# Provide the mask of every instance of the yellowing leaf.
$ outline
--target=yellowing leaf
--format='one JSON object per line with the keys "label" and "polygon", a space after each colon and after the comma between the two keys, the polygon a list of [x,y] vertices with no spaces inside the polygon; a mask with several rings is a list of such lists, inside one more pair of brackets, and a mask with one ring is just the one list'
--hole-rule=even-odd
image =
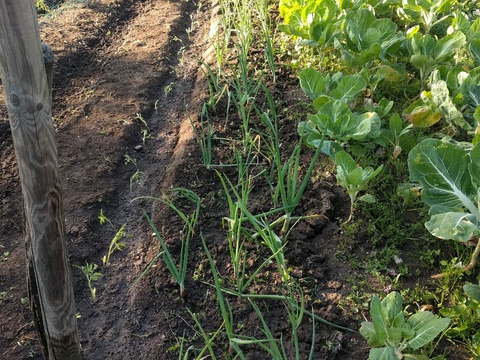
{"label": "yellowing leaf", "polygon": [[402,114],[406,119],[416,127],[429,127],[440,121],[441,117],[439,113],[434,112],[427,106],[425,105],[414,108],[410,114]]}

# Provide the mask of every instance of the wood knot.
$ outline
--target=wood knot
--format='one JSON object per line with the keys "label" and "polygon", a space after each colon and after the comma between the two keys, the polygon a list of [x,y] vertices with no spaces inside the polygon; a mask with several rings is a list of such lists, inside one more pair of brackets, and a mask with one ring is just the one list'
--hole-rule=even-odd
{"label": "wood knot", "polygon": [[11,104],[15,107],[19,107],[20,105],[20,101],[19,97],[15,94],[11,94],[10,99]]}
{"label": "wood knot", "polygon": [[36,107],[37,111],[39,111],[43,109],[43,104],[39,102],[40,103],[37,103]]}

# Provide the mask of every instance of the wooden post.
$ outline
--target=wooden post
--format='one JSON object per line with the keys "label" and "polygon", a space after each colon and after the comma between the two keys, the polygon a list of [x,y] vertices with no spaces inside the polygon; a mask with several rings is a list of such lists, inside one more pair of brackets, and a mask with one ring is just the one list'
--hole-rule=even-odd
{"label": "wooden post", "polygon": [[51,360],[77,360],[81,358],[71,275],[66,248],[64,214],[51,110],[51,88],[49,89],[39,33],[35,4],[34,0],[0,0],[0,68],[21,182],[24,208],[24,226],[27,256],[27,280],[30,303],[44,358]]}

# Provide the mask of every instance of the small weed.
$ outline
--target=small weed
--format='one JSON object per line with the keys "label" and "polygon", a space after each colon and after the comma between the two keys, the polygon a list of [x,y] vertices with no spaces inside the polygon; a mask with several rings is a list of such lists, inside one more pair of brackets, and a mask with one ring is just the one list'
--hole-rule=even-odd
{"label": "small weed", "polygon": [[[125,223],[117,232],[111,241],[109,246],[108,253],[102,258],[103,266],[109,266],[110,257],[114,251],[119,250],[119,251],[123,250],[127,245],[119,240],[129,236],[124,230],[126,225]],[[112,223],[103,213],[103,209],[101,209],[99,217],[100,225],[103,225],[106,221],[111,225],[113,229],[115,229]]]}
{"label": "small weed", "polygon": [[6,292],[0,292],[0,305],[4,303],[3,302],[7,299],[8,295],[8,292],[4,291]]}
{"label": "small weed", "polygon": [[95,263],[91,263],[85,262],[85,266],[81,266],[75,265],[74,266],[80,269],[84,274],[87,280],[87,282],[91,295],[92,301],[96,303],[96,289],[93,285],[93,281],[94,282],[98,281],[99,278],[103,276],[103,274],[99,272],[96,271],[98,267]]}
{"label": "small weed", "polygon": [[137,163],[136,159],[131,158],[127,153],[125,156],[124,154],[124,161],[125,165],[132,164],[135,166],[136,170],[134,174],[130,177],[130,192],[132,192],[132,188],[134,183],[137,184],[142,184],[144,175],[144,172],[140,171],[137,165]]}

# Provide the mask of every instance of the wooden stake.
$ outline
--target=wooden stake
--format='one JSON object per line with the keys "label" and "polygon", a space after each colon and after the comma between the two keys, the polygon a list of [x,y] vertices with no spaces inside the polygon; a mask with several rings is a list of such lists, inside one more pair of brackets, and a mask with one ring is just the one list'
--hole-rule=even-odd
{"label": "wooden stake", "polygon": [[27,256],[27,279],[29,296],[35,324],[45,360],[81,360],[81,354],[77,326],[70,269],[66,250],[64,215],[60,180],[51,109],[51,81],[49,87],[43,58],[35,5],[33,0],[2,0],[0,4],[0,68],[21,182],[24,208],[24,226]]}

